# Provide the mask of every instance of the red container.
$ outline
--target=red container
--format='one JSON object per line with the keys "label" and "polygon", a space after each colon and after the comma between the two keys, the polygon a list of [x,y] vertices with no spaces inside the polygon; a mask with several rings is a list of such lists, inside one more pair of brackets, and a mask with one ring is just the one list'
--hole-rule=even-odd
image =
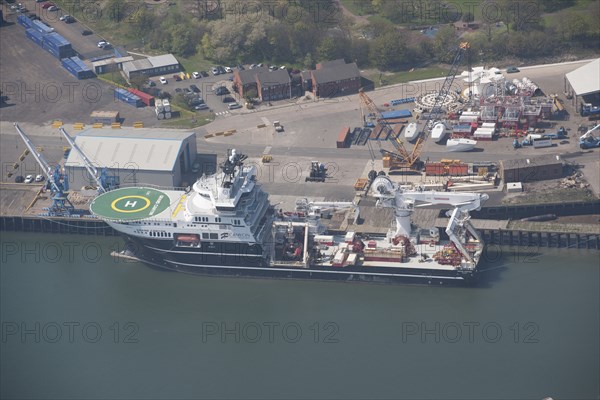
{"label": "red container", "polygon": [[339,133],[338,136],[336,144],[337,144],[337,148],[344,148],[348,147],[348,136],[350,132],[350,128],[348,127],[343,127]]}
{"label": "red container", "polygon": [[154,106],[154,97],[146,93],[139,90],[132,88],[126,89],[133,94],[134,94],[140,98],[142,102],[143,103],[147,106]]}

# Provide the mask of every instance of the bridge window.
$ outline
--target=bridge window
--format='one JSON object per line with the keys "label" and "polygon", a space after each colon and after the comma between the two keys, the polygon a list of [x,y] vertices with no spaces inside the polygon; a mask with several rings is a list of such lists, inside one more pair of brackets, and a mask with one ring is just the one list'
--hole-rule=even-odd
{"label": "bridge window", "polygon": [[202,233],[202,239],[207,239],[209,238],[209,234],[207,233]]}
{"label": "bridge window", "polygon": [[210,233],[210,239],[218,239],[218,234],[216,233]]}

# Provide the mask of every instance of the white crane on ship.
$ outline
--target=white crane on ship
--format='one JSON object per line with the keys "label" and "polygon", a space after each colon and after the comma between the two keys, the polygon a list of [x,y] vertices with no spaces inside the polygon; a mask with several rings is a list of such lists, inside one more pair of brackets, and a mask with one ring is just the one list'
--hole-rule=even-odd
{"label": "white crane on ship", "polygon": [[450,218],[446,230],[449,238],[463,257],[463,265],[470,267],[475,267],[479,254],[472,255],[464,246],[469,235],[478,242],[482,243],[481,237],[469,221],[470,217],[469,212],[480,209],[483,203],[489,199],[489,195],[482,193],[463,193],[416,190],[406,190],[394,183],[386,176],[379,176],[373,181],[374,196],[378,198],[379,205],[386,207],[391,207],[395,209],[396,230],[393,235],[409,237],[411,233],[411,217],[417,202],[425,203],[417,206],[424,206],[438,204],[449,205],[455,208],[447,213]]}

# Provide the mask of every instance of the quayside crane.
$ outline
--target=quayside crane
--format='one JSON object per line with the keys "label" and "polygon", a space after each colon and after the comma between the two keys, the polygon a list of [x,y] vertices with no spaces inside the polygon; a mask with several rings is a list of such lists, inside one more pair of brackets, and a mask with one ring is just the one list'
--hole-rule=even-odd
{"label": "quayside crane", "polygon": [[450,91],[453,82],[461,61],[465,53],[467,53],[471,45],[467,42],[460,42],[450,69],[438,94],[435,98],[434,105],[428,113],[428,116],[423,128],[423,132],[419,135],[411,152],[408,151],[399,137],[389,134],[392,129],[388,123],[381,116],[381,114],[371,99],[362,91],[358,93],[362,104],[373,114],[377,116],[377,122],[383,127],[384,131],[394,147],[396,152],[380,149],[381,153],[390,157],[391,162],[389,167],[397,169],[408,169],[417,170],[421,168],[420,157],[424,142],[426,141],[432,129],[435,122],[443,113],[442,105]]}
{"label": "quayside crane", "polygon": [[436,121],[444,111],[441,107],[450,91],[453,82],[461,61],[465,53],[467,53],[470,46],[469,42],[461,42],[459,45],[449,72],[445,79],[443,84],[438,94],[435,99],[434,105],[428,114],[428,117],[424,125],[422,134],[418,138],[412,152],[411,157],[413,164],[419,157],[424,143],[427,139]]}
{"label": "quayside crane", "polygon": [[99,193],[104,193],[109,190],[110,190],[117,186],[116,177],[112,176],[108,176],[106,168],[104,168],[100,171],[94,166],[90,160],[80,148],[66,131],[61,126],[60,131],[67,141],[71,147],[73,149],[78,153],[81,158],[83,162],[84,166],[90,175],[95,181],[97,185],[97,189]]}
{"label": "quayside crane", "polygon": [[71,216],[76,214],[74,206],[68,199],[68,192],[69,188],[67,175],[61,172],[61,166],[57,164],[55,168],[52,168],[41,152],[38,151],[30,139],[22,130],[17,123],[14,123],[15,128],[25,143],[30,152],[34,157],[36,161],[40,166],[43,173],[47,179],[47,184],[52,196],[52,205],[48,208],[49,216]]}
{"label": "quayside crane", "polygon": [[450,240],[462,256],[461,266],[474,269],[484,247],[480,245],[474,251],[467,248],[465,244],[470,241],[475,244],[482,244],[483,242],[479,234],[469,221],[470,217],[469,212],[480,209],[483,203],[489,199],[488,195],[484,193],[446,192],[415,190],[407,190],[394,183],[386,176],[378,176],[373,183],[374,195],[378,200],[380,206],[394,208],[395,214],[396,230],[394,234],[396,238],[409,237],[411,232],[411,217],[417,202],[423,206],[441,204],[455,207],[447,213],[449,220],[446,231]]}

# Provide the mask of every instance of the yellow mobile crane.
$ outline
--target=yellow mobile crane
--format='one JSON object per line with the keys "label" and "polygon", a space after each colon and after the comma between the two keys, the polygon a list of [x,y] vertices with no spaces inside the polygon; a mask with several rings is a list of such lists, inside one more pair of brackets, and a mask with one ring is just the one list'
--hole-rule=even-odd
{"label": "yellow mobile crane", "polygon": [[[468,42],[461,42],[456,53],[450,70],[438,94],[435,99],[434,105],[429,113],[422,132],[418,138],[414,147],[411,152],[407,150],[399,136],[395,137],[390,134],[392,128],[381,115],[375,104],[361,88],[359,95],[362,107],[366,108],[370,115],[375,115],[378,124],[382,126],[383,130],[394,147],[396,152],[381,149],[380,152],[385,156],[390,157],[390,170],[404,170],[409,171],[420,170],[423,163],[419,160],[423,145],[429,134],[436,119],[439,118],[443,111],[441,106],[449,92],[463,55],[468,52],[470,45]],[[364,118],[366,112],[362,111]]]}

